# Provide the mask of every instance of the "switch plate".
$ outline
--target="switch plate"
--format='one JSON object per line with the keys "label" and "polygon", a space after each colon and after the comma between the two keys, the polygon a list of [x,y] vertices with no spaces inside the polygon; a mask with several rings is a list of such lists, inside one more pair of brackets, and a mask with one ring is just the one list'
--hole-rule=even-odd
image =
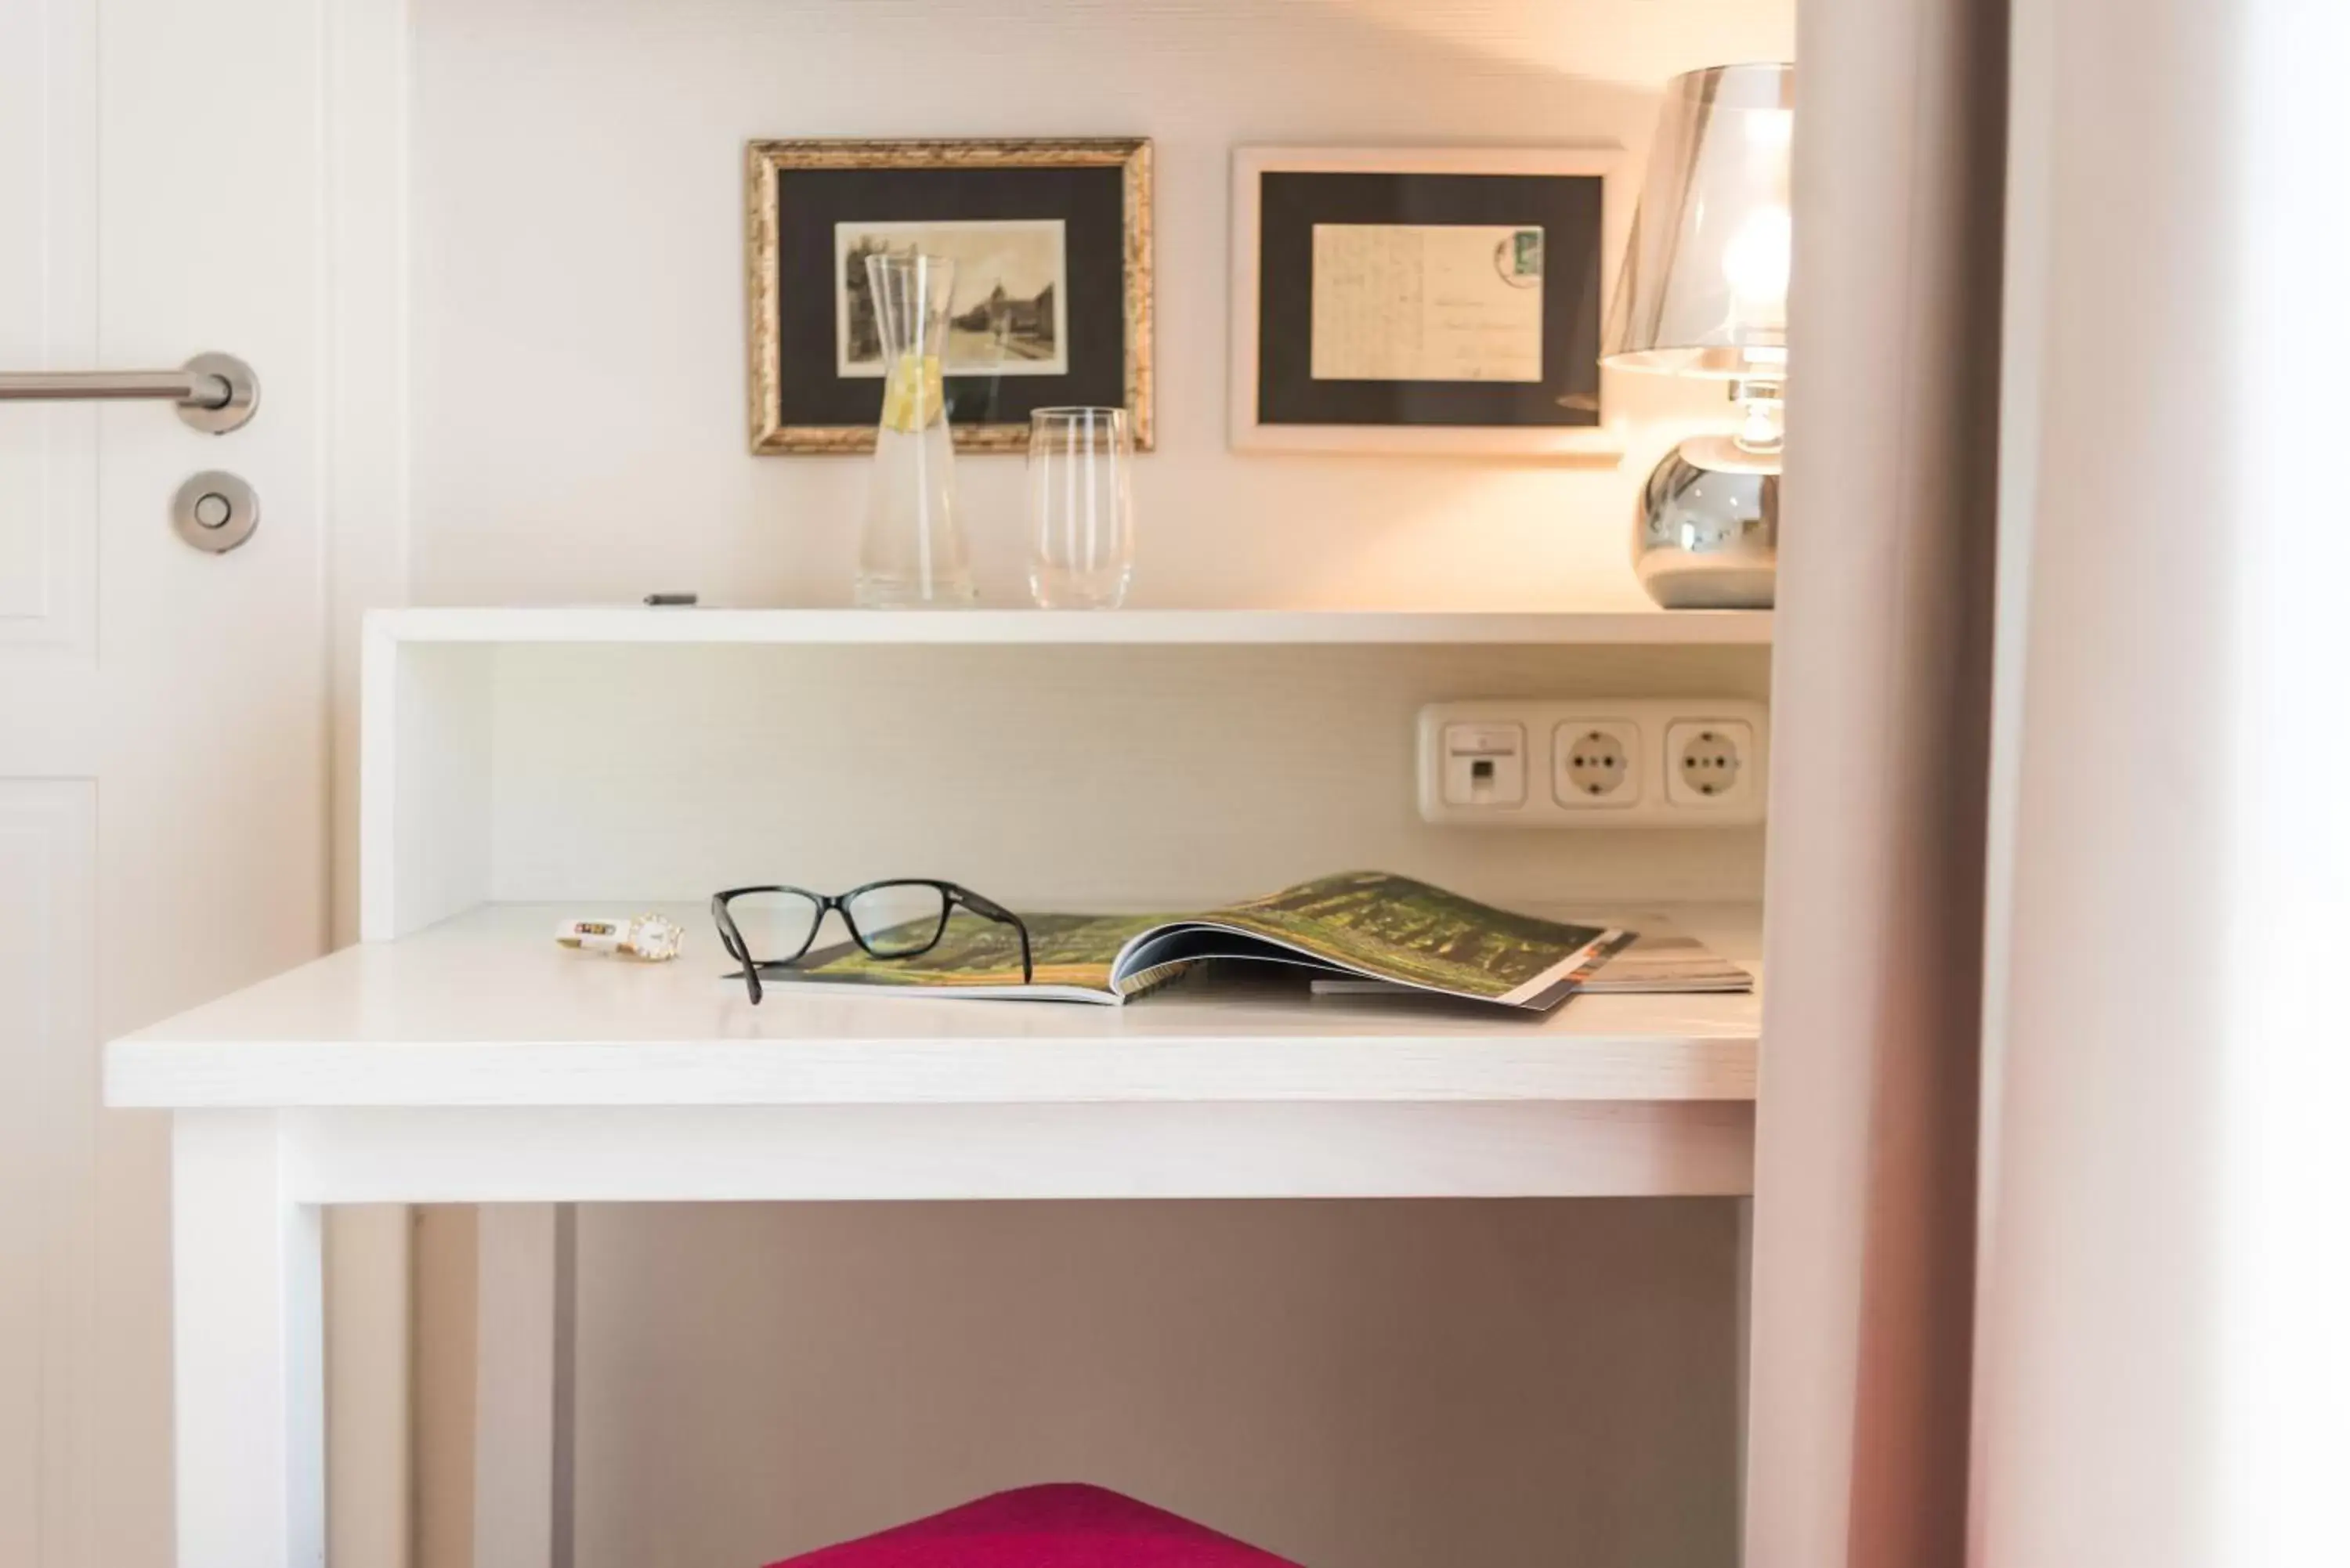
{"label": "switch plate", "polygon": [[1765,820],[1770,731],[1767,708],[1760,701],[1699,699],[1476,700],[1430,705],[1419,713],[1418,802],[1422,818],[1433,824],[1518,828],[1667,828],[1752,826]]}

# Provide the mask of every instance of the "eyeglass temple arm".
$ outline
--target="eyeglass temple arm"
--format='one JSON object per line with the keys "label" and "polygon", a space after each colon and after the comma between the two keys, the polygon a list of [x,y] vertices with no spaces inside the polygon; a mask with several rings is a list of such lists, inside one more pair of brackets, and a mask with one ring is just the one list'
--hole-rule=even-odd
{"label": "eyeglass temple arm", "polygon": [[1024,983],[1033,982],[1033,962],[1029,934],[1024,920],[1010,910],[969,889],[958,888],[957,892],[963,902],[976,913],[1012,927],[1018,936],[1023,956]]}
{"label": "eyeglass temple arm", "polygon": [[712,899],[712,913],[719,930],[722,945],[741,965],[749,998],[755,1006],[764,1001],[764,986],[759,977],[757,961],[753,958],[725,908],[725,894]]}

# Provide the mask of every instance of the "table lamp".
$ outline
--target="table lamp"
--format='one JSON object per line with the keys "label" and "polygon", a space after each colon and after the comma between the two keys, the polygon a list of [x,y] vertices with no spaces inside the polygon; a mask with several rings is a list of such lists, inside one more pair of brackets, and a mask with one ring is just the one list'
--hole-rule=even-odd
{"label": "table lamp", "polygon": [[1678,76],[1668,85],[1635,226],[1607,325],[1601,358],[1613,367],[1724,381],[1740,411],[1736,431],[1682,441],[1648,476],[1638,503],[1634,561],[1644,588],[1667,608],[1762,608],[1773,604],[1787,345],[1786,302],[1791,254],[1790,157],[1794,119],[1794,66],[1773,63],[1718,67]]}

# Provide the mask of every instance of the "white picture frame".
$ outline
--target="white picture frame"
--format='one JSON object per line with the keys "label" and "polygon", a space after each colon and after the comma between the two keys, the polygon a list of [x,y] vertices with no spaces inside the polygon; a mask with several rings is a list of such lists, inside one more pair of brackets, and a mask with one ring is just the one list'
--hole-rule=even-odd
{"label": "white picture frame", "polygon": [[1229,412],[1229,445],[1240,452],[1372,453],[1438,456],[1505,456],[1613,462],[1624,455],[1623,421],[1611,414],[1606,385],[1613,373],[1601,370],[1599,423],[1585,426],[1437,425],[1265,423],[1260,410],[1261,281],[1259,272],[1263,242],[1263,177],[1274,172],[1562,176],[1602,181],[1601,306],[1612,298],[1631,223],[1631,200],[1622,148],[1611,143],[1556,147],[1423,148],[1252,146],[1236,149],[1232,160]]}

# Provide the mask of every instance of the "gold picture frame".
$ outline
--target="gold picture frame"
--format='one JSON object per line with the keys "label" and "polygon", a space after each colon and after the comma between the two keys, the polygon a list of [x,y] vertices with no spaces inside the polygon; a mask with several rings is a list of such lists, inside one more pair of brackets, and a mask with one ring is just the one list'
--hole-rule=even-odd
{"label": "gold picture frame", "polygon": [[[875,447],[878,421],[818,422],[786,417],[785,376],[791,373],[837,377],[840,367],[786,364],[784,177],[794,171],[987,171],[1113,169],[1120,171],[1118,241],[1122,274],[1123,400],[1139,452],[1153,448],[1152,143],[1147,139],[856,140],[839,139],[761,140],[747,142],[744,154],[745,278],[748,325],[748,424],[754,454],[868,454]],[[1028,427],[1024,415],[1016,421],[957,422],[952,429],[957,451],[1000,453],[1025,450]],[[1070,397],[1053,401],[1101,401],[1102,398]]]}

